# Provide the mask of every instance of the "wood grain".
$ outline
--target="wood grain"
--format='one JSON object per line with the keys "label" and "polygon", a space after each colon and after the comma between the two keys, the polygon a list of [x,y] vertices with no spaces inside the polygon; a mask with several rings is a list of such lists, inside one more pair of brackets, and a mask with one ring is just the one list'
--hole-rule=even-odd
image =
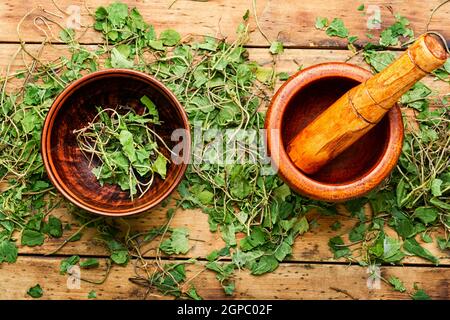
{"label": "wood grain", "polygon": [[[352,297],[362,299],[408,299],[407,295],[396,292],[382,282],[379,290],[367,290],[367,269],[359,267],[331,264],[334,260],[327,244],[329,238],[337,234],[345,234],[356,224],[356,219],[340,216],[318,218],[316,227],[297,240],[294,246],[292,260],[308,262],[325,261],[330,264],[284,263],[273,273],[258,277],[251,276],[246,271],[237,273],[237,298],[284,299],[348,299]],[[304,67],[323,62],[334,61],[345,61],[350,54],[348,50],[330,50],[337,48],[344,49],[347,43],[339,38],[330,38],[313,26],[316,16],[341,17],[352,34],[358,35],[364,43],[366,39],[368,11],[365,15],[355,9],[363,2],[358,0],[340,1],[257,0],[257,13],[261,27],[271,41],[277,39],[284,42],[286,47],[297,48],[317,48],[309,50],[287,50],[277,58],[277,70],[294,73],[300,65]],[[27,299],[26,290],[39,282],[44,290],[44,299],[86,299],[90,290],[96,290],[100,299],[141,299],[145,290],[132,284],[127,279],[134,274],[130,266],[124,267],[114,266],[108,280],[101,286],[89,285],[83,282],[80,290],[68,290],[66,285],[67,277],[58,274],[61,257],[34,257],[27,254],[45,254],[56,248],[64,239],[51,239],[42,247],[20,247],[20,255],[16,264],[0,264],[0,299]],[[172,0],[138,0],[126,2],[139,8],[146,20],[154,25],[158,32],[166,28],[173,28],[185,34],[207,34],[227,37],[233,40],[235,29],[245,11],[251,8],[251,0],[223,0],[203,2],[184,0],[177,0],[169,10]],[[27,12],[38,5],[62,17],[60,18],[48,13],[45,15],[64,26],[75,16],[67,16],[56,9],[50,0],[37,0],[21,1],[5,0],[0,3],[0,47],[0,73],[4,74],[11,58],[17,49],[18,36],[16,30],[17,23]],[[448,282],[450,269],[446,267],[409,267],[382,267],[383,278],[395,275],[402,279],[410,291],[415,281],[434,298],[450,299]],[[188,256],[203,257],[212,250],[224,246],[219,234],[208,232],[207,216],[198,210],[180,211],[176,213],[172,226],[189,227],[191,251]],[[372,5],[380,5],[382,29],[395,21],[390,9],[407,17],[411,22],[416,35],[425,31],[429,13],[442,0],[422,1],[364,1],[366,10]],[[106,256],[108,251],[94,239],[94,229],[87,230],[80,241],[69,243],[59,252],[63,255]],[[158,207],[151,212],[126,221],[136,230],[144,231],[164,223],[167,208]],[[209,299],[225,299],[213,272],[204,272],[194,281],[200,294]],[[40,13],[36,10],[25,20],[21,29],[21,35],[24,40],[40,43],[43,39],[43,33],[32,23]],[[81,25],[88,26],[93,22],[83,4],[85,0],[55,0],[62,10],[81,10]],[[435,15],[430,26],[450,38],[450,25],[445,23],[450,15],[450,5],[445,5]],[[268,67],[273,59],[267,49],[249,48],[250,58]],[[249,45],[253,47],[269,46],[267,42],[256,28],[255,19],[250,17],[252,32]],[[440,97],[448,93],[448,84],[426,77],[423,82],[437,91]],[[66,54],[66,50],[61,46],[47,47],[41,58],[51,60]],[[443,265],[450,265],[449,255],[437,249],[436,243],[423,245],[440,258]],[[100,35],[90,29],[80,38],[83,43],[99,43]],[[65,223],[72,222],[76,231],[77,224],[64,209],[59,209],[53,213],[61,218]],[[109,4],[110,0],[86,0],[86,4],[92,10],[99,5]],[[103,268],[87,271],[86,277],[97,279],[103,275]],[[425,264],[429,262],[416,257],[406,257],[404,263]],[[24,63],[18,59],[12,63],[11,70],[24,69]],[[337,219],[343,224],[339,231],[332,231],[330,227]],[[359,54],[350,61],[366,68]],[[54,39],[60,30],[50,23]],[[200,266],[188,268],[191,275],[200,270]],[[38,52],[39,45],[29,45],[29,49]],[[10,83],[17,88],[22,80],[14,80]],[[37,25],[45,29],[41,20],[36,20]],[[381,30],[372,30],[376,37]],[[316,218],[309,214],[308,220]],[[409,115],[413,115],[412,110],[407,110]]]}
{"label": "wood grain", "polygon": [[[356,224],[356,220],[340,216],[341,217],[320,217],[319,226],[298,239],[294,246],[292,260],[297,261],[333,261],[332,254],[329,250],[327,243],[332,236],[346,233]],[[190,231],[190,235],[192,243],[192,248],[188,255],[195,257],[203,257],[213,250],[222,248],[224,244],[219,234],[208,232],[207,216],[198,210],[180,211],[176,215],[173,223],[173,227],[187,227]],[[296,49],[289,49],[277,58],[277,70],[292,73],[300,66],[306,67],[317,63],[335,61],[345,61],[351,52],[346,50]],[[67,255],[78,254],[105,256],[108,251],[99,243],[93,239],[95,234],[94,230],[87,230],[80,241],[68,243],[59,253]],[[132,225],[133,229],[144,232],[153,227],[161,226],[164,222],[167,208],[157,207],[151,212],[126,221]],[[55,250],[64,239],[50,239],[41,247],[20,247],[20,253],[44,254]],[[0,44],[0,72],[4,73],[14,53],[18,49],[18,44]],[[269,66],[272,61],[271,56],[267,49],[249,48],[250,59],[255,60],[260,64]],[[47,61],[53,61],[62,55],[67,55],[66,47],[56,45],[45,47],[42,58]],[[425,78],[424,82],[442,95],[448,94],[448,84],[441,81],[435,81],[430,76]],[[423,245],[441,259],[441,264],[450,264],[450,259],[446,253],[439,250],[435,243]],[[11,72],[24,69],[25,65],[20,53],[18,58],[11,62]],[[60,217],[67,223],[74,222],[64,209],[58,209],[54,214]],[[407,263],[430,263],[418,257],[408,257],[403,261]],[[332,231],[330,227],[338,219],[343,225],[342,229],[337,232]],[[356,56],[351,62],[367,68],[360,56]],[[19,79],[11,79],[11,87],[19,87],[23,80]],[[32,52],[38,52],[41,46],[35,44],[26,46]],[[93,50],[97,47],[91,45],[86,47]],[[413,113],[408,112],[412,118]],[[25,61],[29,61],[25,56]]]}
{"label": "wood grain", "polygon": [[[310,231],[298,237],[294,244],[291,261],[312,262],[316,261],[329,262],[336,262],[328,246],[329,239],[337,235],[344,235],[345,242],[349,243],[347,233],[357,224],[358,219],[346,216],[345,213],[336,217],[320,216],[312,212],[307,217],[310,222],[315,221]],[[208,226],[207,215],[199,210],[184,210],[178,209],[170,226],[176,228],[187,228],[189,232],[189,239],[190,251],[185,255],[179,255],[185,257],[205,258],[211,251],[223,248],[225,245],[219,232],[211,233]],[[123,231],[129,226],[135,232],[147,232],[151,229],[163,225],[166,221],[167,208],[174,207],[174,202],[166,207],[158,206],[150,212],[143,214],[136,218],[128,218],[124,220],[115,220],[115,225]],[[79,241],[67,243],[57,254],[72,255],[108,256],[108,252],[101,242],[95,239],[96,233],[95,229],[87,229]],[[22,254],[45,254],[51,252],[60,246],[66,237],[76,231],[79,224],[64,208],[55,210],[52,214],[61,218],[64,224],[70,223],[73,227],[73,231],[67,231],[61,239],[47,239],[43,246],[37,247],[20,246],[18,251]],[[435,256],[439,257],[441,265],[450,265],[450,256],[445,252],[440,250],[435,243],[424,243],[423,246],[432,252]],[[408,256],[402,262],[406,264],[432,264],[428,261],[415,256]],[[159,238],[144,246],[142,251],[156,247],[159,243]],[[333,231],[330,226],[338,220],[342,225],[341,230]],[[149,257],[154,256],[154,251],[150,251],[145,256]],[[391,237],[397,237],[395,233],[391,233]],[[243,238],[244,234],[240,234],[237,238]],[[337,261],[344,262],[346,261],[342,258]],[[355,249],[359,247],[357,245],[351,248]],[[432,235],[436,237],[439,233]],[[355,255],[359,254],[356,250]]]}
{"label": "wood grain", "polygon": [[[394,291],[391,287],[382,281],[373,285],[372,289],[368,289],[368,278],[370,274],[366,268],[356,266],[288,263],[279,266],[274,272],[256,277],[251,275],[245,270],[237,271],[235,278],[236,284],[235,299],[410,299],[408,294]],[[29,288],[39,283],[43,289],[44,293],[42,299],[87,299],[88,293],[92,290],[96,291],[98,299],[144,299],[146,289],[129,282],[129,278],[134,276],[133,266],[130,262],[126,267],[114,266],[105,284],[97,285],[81,282],[79,289],[68,289],[68,275],[59,275],[59,265],[62,258],[20,257],[16,264],[0,264],[0,299],[32,299],[25,293]],[[450,268],[386,267],[381,267],[380,272],[384,279],[395,276],[403,280],[408,291],[413,293],[413,284],[415,283],[434,299],[450,299],[448,280],[450,276]],[[192,280],[199,294],[205,299],[230,299],[223,292],[213,272],[206,270]],[[102,260],[100,268],[88,270],[81,269],[81,277],[86,279],[95,280],[101,279],[105,272],[105,262]],[[188,279],[202,270],[202,263],[191,265],[186,266]],[[167,299],[169,298],[152,295],[148,299]]]}
{"label": "wood grain", "polygon": [[[370,69],[360,54],[355,56],[348,50],[310,49],[287,49],[276,58],[276,70],[279,72],[287,72],[292,75],[300,68],[308,67],[319,63],[330,62],[345,62],[349,57],[354,56],[349,62],[367,69]],[[21,50],[15,57],[16,52],[19,48],[19,44],[0,44],[0,75],[5,75],[9,68],[10,74],[24,69],[31,61],[29,57]],[[273,59],[268,50],[263,48],[248,48],[249,55],[249,59],[265,67],[271,67]],[[66,46],[58,45],[46,45],[41,54],[42,61],[49,62],[54,61],[60,57],[68,55],[68,51]],[[437,93],[436,96],[441,97],[445,95],[449,95],[448,84],[442,81],[436,81],[434,76],[426,76],[422,81]],[[41,51],[41,46],[37,44],[28,44],[25,48],[35,56]],[[23,79],[13,79],[10,80],[8,88],[13,89],[19,87],[23,84]],[[86,45],[85,48],[92,50],[96,49],[97,45]],[[390,51],[397,56],[402,52]],[[275,88],[277,88],[283,83],[278,81]],[[441,103],[441,102],[432,100],[431,104]]]}
{"label": "wood grain", "polygon": [[[323,32],[315,29],[315,20],[317,16],[332,18],[337,17],[342,18],[351,33],[360,37],[363,41],[367,40],[366,34],[368,21],[376,17],[375,11],[379,11],[382,22],[379,27],[383,29],[395,22],[392,12],[398,13],[409,19],[417,36],[425,31],[429,15],[432,9],[439,4],[441,0],[386,1],[332,0],[328,1],[268,0],[256,0],[256,10],[261,28],[270,41],[281,40],[286,46],[305,47],[346,47],[346,42],[339,38],[330,38]],[[129,0],[121,1],[138,8],[146,21],[154,25],[158,32],[166,28],[173,28],[185,34],[207,34],[227,37],[233,39],[237,25],[242,21],[242,17],[248,8],[253,13],[252,0],[219,0],[201,1],[179,0],[175,2],[171,0]],[[92,12],[99,6],[110,4],[110,0],[61,0],[55,1],[61,10],[69,14],[62,13],[53,5],[51,0],[39,0],[19,1],[7,0],[0,3],[0,41],[18,41],[16,25],[26,13],[40,5],[47,10],[46,16],[62,25],[77,25],[75,12],[81,12],[81,28],[93,23],[86,7]],[[33,25],[34,19],[43,12],[36,10],[24,21],[21,34],[24,40],[39,41],[43,36],[43,32]],[[450,24],[442,23],[450,13],[450,6],[446,5],[436,12],[430,24],[431,29],[442,32],[446,37],[450,37]],[[253,29],[250,45],[266,46],[267,42],[256,28],[254,18],[250,17]],[[86,43],[96,43],[100,41],[99,34],[89,28],[81,40]],[[364,12],[358,11],[357,8],[362,2],[366,5]],[[44,23],[38,19],[37,24],[41,29],[46,30]],[[53,35],[58,35],[58,27],[52,26]],[[374,35],[379,35],[381,29],[371,29]]]}

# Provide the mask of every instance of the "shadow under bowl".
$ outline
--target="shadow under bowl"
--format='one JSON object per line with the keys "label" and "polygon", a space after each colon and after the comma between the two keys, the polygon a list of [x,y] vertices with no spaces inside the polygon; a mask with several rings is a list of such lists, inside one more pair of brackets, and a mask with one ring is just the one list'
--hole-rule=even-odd
{"label": "shadow under bowl", "polygon": [[265,126],[267,130],[267,145],[272,161],[282,179],[297,192],[314,199],[326,201],[344,201],[360,197],[372,190],[382,182],[395,167],[401,152],[403,141],[403,123],[400,109],[397,104],[386,114],[380,122],[355,143],[337,157],[328,163],[312,176],[301,171],[290,159],[286,151],[287,145],[294,137],[323,111],[349,90],[372,76],[370,72],[358,66],[338,62],[320,64],[305,69],[290,78],[277,92],[273,98],[267,113]]}
{"label": "shadow under bowl", "polygon": [[[92,73],[81,78],[68,86],[54,101],[45,120],[41,143],[43,163],[50,179],[57,189],[70,201],[79,207],[93,213],[108,216],[127,216],[140,213],[149,210],[168,197],[181,181],[186,170],[190,152],[191,140],[188,121],[185,111],[172,92],[161,83],[149,75],[136,71],[120,69],[110,69]],[[182,144],[182,150],[177,165],[173,161],[168,165],[166,177],[164,180],[157,175],[150,189],[141,198],[135,197],[132,202],[128,191],[122,191],[118,185],[105,184],[101,186],[92,172],[92,168],[100,161],[96,158],[91,165],[78,147],[74,130],[85,127],[94,117],[97,113],[96,107],[113,108],[119,105],[126,105],[132,107],[139,113],[144,111],[140,98],[146,95],[156,104],[162,124],[155,126],[155,130],[171,150],[177,144]],[[183,134],[177,141],[171,141],[171,135],[175,129],[184,129]],[[163,147],[161,151],[170,159],[170,152]]]}

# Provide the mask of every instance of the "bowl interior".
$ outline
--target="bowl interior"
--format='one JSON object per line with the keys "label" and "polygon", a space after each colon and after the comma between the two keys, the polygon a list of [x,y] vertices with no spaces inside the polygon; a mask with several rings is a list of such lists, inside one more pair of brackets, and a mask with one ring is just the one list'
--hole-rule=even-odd
{"label": "bowl interior", "polygon": [[[389,127],[388,118],[386,115],[377,125],[359,140],[337,157],[331,161],[313,175],[309,175],[308,177],[318,182],[328,184],[345,184],[358,179],[371,170],[383,156],[385,148],[387,147],[389,135]],[[290,141],[317,116],[350,89],[360,83],[356,81],[345,77],[329,77],[314,81],[298,92],[288,103],[286,110],[282,119],[282,140],[285,149]]]}
{"label": "bowl interior", "polygon": [[[167,174],[164,180],[157,175],[150,190],[140,198],[136,197],[131,201],[129,193],[121,190],[119,186],[106,184],[101,186],[91,170],[99,162],[96,158],[90,167],[89,162],[79,149],[73,130],[85,127],[94,117],[97,113],[96,106],[114,108],[120,105],[126,105],[132,107],[139,113],[144,112],[143,107],[139,100],[143,95],[147,95],[157,106],[162,124],[154,127],[155,131],[159,134],[170,148],[181,142],[189,145],[189,141],[171,141],[172,132],[176,129],[187,129],[183,117],[181,108],[177,108],[174,98],[154,82],[136,75],[118,72],[105,74],[90,78],[69,89],[68,93],[60,100],[59,106],[49,129],[49,142],[50,150],[47,150],[49,161],[54,166],[53,173],[66,192],[80,204],[93,211],[109,214],[125,214],[131,210],[135,211],[142,207],[146,208],[162,200],[173,189],[184,173],[186,164],[169,163],[167,170]],[[170,160],[170,154],[165,148],[161,149]]]}

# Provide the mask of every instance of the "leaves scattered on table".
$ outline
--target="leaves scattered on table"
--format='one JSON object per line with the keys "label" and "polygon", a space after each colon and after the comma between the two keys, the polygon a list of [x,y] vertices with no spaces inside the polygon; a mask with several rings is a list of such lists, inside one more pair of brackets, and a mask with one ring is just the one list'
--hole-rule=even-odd
{"label": "leaves scattered on table", "polygon": [[[430,109],[430,100],[435,93],[423,83],[419,82],[400,98],[400,103],[417,111],[416,116],[418,128],[406,126],[403,150],[397,167],[386,184],[379,190],[373,192],[363,198],[352,202],[346,206],[352,215],[358,217],[360,221],[348,233],[349,244],[345,243],[342,236],[336,236],[329,241],[329,246],[335,258],[345,257],[364,266],[376,264],[399,264],[406,255],[414,255],[438,264],[440,260],[416,240],[420,238],[425,243],[433,243],[432,231],[443,230],[446,238],[438,237],[435,242],[442,250],[446,250],[450,225],[450,209],[448,198],[450,187],[450,139],[449,120],[450,110],[448,101],[445,97],[438,101],[443,107]],[[375,72],[379,72],[395,60],[396,56],[392,52],[384,51],[388,47],[401,45],[414,39],[414,35],[407,18],[395,14],[395,23],[382,31],[378,43],[366,43],[356,54],[361,52],[366,62]],[[316,18],[316,29],[325,29],[329,35],[345,37],[346,31],[341,21],[334,19],[335,23],[330,30],[327,18]],[[393,286],[395,290],[402,292],[407,291],[399,278],[391,277],[387,282]],[[448,81],[448,61],[445,66],[435,72],[436,77],[444,81]],[[370,203],[374,216],[368,222],[362,214],[365,203]],[[412,295],[413,299],[428,298],[422,289]],[[385,232],[385,228],[391,228],[397,233],[397,237],[388,236]],[[337,223],[331,227],[335,231],[339,230]],[[356,251],[358,257],[352,256]]]}
{"label": "leaves scattered on table", "polygon": [[170,238],[163,241],[160,246],[160,249],[164,252],[169,255],[176,254],[186,254],[189,250],[188,230],[183,228],[176,228],[171,230],[171,234]]}
{"label": "leaves scattered on table", "polygon": [[[226,294],[231,295],[235,291],[234,271],[244,268],[257,275],[275,270],[280,262],[289,258],[295,238],[314,226],[315,220],[308,221],[304,215],[312,208],[324,215],[335,215],[337,210],[331,205],[305,199],[295,194],[259,159],[257,150],[245,147],[238,151],[255,157],[253,162],[222,166],[216,161],[222,154],[214,149],[216,133],[205,129],[230,130],[241,139],[248,139],[250,145],[259,138],[257,133],[264,125],[264,115],[261,111],[269,99],[267,88],[273,86],[275,77],[286,81],[288,74],[250,62],[244,45],[248,39],[248,26],[240,24],[237,29],[237,39],[232,45],[210,36],[189,44],[174,30],[164,30],[158,36],[153,27],[145,22],[139,12],[120,2],[96,9],[94,28],[103,34],[105,43],[93,52],[79,45],[72,30],[62,30],[59,37],[69,45],[70,57],[62,57],[56,61],[37,63],[31,74],[27,71],[20,71],[13,75],[24,80],[23,90],[2,93],[0,108],[0,146],[2,153],[0,164],[0,176],[7,187],[0,195],[0,262],[13,263],[17,257],[15,232],[20,231],[23,245],[41,245],[47,237],[58,237],[71,228],[47,213],[62,203],[45,176],[39,151],[42,124],[52,100],[66,85],[83,74],[97,69],[100,55],[106,58],[104,67],[131,68],[154,75],[170,88],[185,107],[191,123],[200,123],[203,135],[199,141],[194,141],[194,155],[200,159],[191,166],[178,190],[181,197],[178,206],[185,208],[200,208],[207,214],[211,231],[220,233],[226,244],[225,248],[209,253],[206,268],[214,271]],[[418,237],[436,242],[443,251],[450,247],[448,235],[431,237],[431,232],[438,227],[448,231],[449,215],[448,192],[450,188],[448,154],[448,101],[444,98],[440,102],[445,108],[430,110],[429,103],[434,93],[422,84],[418,84],[402,98],[402,103],[418,112],[419,130],[408,131],[399,165],[388,183],[380,190],[346,205],[353,217],[359,220],[351,229],[350,244],[342,234],[330,239],[329,246],[336,258],[344,257],[364,265],[379,263],[400,263],[406,254],[414,254],[435,262],[439,261],[417,241]],[[98,219],[74,209],[81,228],[94,227],[99,231],[98,239],[109,249],[111,260],[118,265],[140,262],[141,246],[161,237],[161,250],[176,254],[186,254],[188,232],[168,228],[173,209],[168,215],[168,224],[142,234],[129,233],[125,236],[114,222]],[[154,288],[161,293],[183,298],[200,299],[198,292],[191,286],[183,263],[158,266],[149,276],[134,277],[132,281]],[[378,73],[396,58],[385,46],[400,46],[414,37],[405,17],[395,16],[396,20],[376,42],[366,44],[362,49],[364,60]],[[326,34],[347,40],[350,49],[357,53],[358,42],[340,19],[317,18],[316,28],[325,30]],[[74,256],[63,260],[60,271],[65,274],[74,264],[84,268],[95,268],[99,262]],[[118,137],[127,161],[139,160],[137,149],[126,132]],[[448,63],[434,73],[438,79],[449,81],[450,67]],[[283,52],[282,42],[274,41],[269,49],[273,55]],[[399,279],[390,277],[389,282],[395,290],[402,291],[404,287]],[[373,208],[373,218],[365,219],[363,207],[368,203]],[[353,248],[359,245],[365,247],[359,260],[353,256]],[[163,177],[165,168],[161,159],[154,169]],[[417,288],[412,298],[427,298],[426,292]],[[388,226],[395,230],[398,237],[388,236],[383,230]],[[80,239],[81,231],[73,231],[67,241]],[[243,134],[239,129],[253,129],[257,134]],[[152,112],[152,104],[144,98],[142,102]],[[344,232],[337,221],[332,230]],[[245,236],[241,241],[236,238],[239,232]]]}

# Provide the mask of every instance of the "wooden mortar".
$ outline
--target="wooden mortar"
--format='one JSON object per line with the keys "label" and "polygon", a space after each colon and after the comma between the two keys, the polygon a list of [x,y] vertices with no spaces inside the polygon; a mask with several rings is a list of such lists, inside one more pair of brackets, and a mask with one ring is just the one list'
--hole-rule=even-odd
{"label": "wooden mortar", "polygon": [[[300,71],[283,84],[274,96],[267,112],[265,126],[267,147],[273,166],[279,175],[294,191],[314,199],[326,201],[345,201],[362,196],[377,187],[390,173],[395,167],[402,150],[403,140],[403,125],[401,111],[396,102],[404,92],[427,73],[444,63],[447,56],[438,40],[431,35],[421,36],[396,62],[374,77],[369,71],[357,66],[340,62],[319,64]],[[345,137],[337,140],[332,139],[337,136],[337,130]],[[301,161],[302,154],[309,156],[304,165]],[[350,96],[353,106],[348,103]],[[369,93],[366,87],[373,88]],[[427,64],[430,59],[435,62]]]}
{"label": "wooden mortar", "polygon": [[314,174],[306,174],[292,162],[286,150],[289,142],[304,128],[347,91],[370,78],[372,74],[367,70],[354,65],[340,62],[334,62],[315,65],[304,69],[293,76],[281,86],[273,98],[267,112],[265,125],[266,129],[266,142],[273,166],[281,178],[296,192],[314,199],[326,201],[344,201],[362,196],[373,189],[386,178],[395,166],[401,153],[403,141],[403,125],[401,111],[396,104],[375,127],[349,148]]}
{"label": "wooden mortar", "polygon": [[373,128],[395,104],[403,94],[407,92],[414,84],[426,75],[444,64],[448,56],[444,46],[434,35],[426,34],[420,37],[395,61],[381,72],[348,91],[295,136],[288,144],[287,149],[289,156],[298,168],[309,174],[315,173],[327,163],[339,155]]}

